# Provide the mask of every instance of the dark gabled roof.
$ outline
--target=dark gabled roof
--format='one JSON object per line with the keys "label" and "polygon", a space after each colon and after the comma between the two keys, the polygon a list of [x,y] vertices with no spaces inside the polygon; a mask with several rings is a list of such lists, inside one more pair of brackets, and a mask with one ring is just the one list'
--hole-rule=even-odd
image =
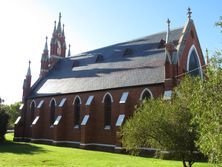
{"label": "dark gabled roof", "polygon": [[[80,54],[72,57],[68,57],[60,60],[50,72],[47,76],[43,78],[34,86],[30,97],[43,96],[80,92],[99,90],[135,86],[162,83],[165,78],[165,50],[163,42],[166,37],[166,32],[159,33],[127,42],[121,43],[98,49]],[[172,30],[170,34],[173,41],[178,42],[182,32],[183,28],[177,28],[179,29]]]}

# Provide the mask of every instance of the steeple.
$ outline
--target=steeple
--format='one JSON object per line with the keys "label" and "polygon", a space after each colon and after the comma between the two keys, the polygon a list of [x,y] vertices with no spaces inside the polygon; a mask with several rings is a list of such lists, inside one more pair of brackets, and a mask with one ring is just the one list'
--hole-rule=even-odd
{"label": "steeple", "polygon": [[69,46],[68,55],[66,56],[70,57],[71,56],[71,52],[70,49],[71,45],[69,43]]}
{"label": "steeple", "polygon": [[56,21],[54,21],[54,26],[53,35],[57,34],[56,33]]}
{"label": "steeple", "polygon": [[167,30],[166,39],[166,43],[172,42],[169,40],[170,34],[170,21],[168,17],[167,22]]}
{"label": "steeple", "polygon": [[30,67],[31,61],[29,59],[29,64],[26,77],[29,76],[31,76],[31,71]]}
{"label": "steeple", "polygon": [[62,30],[61,25],[61,11],[59,14],[59,20],[57,28],[57,33],[61,33]]}
{"label": "steeple", "polygon": [[40,75],[38,76],[42,77],[45,76],[48,72],[49,65],[49,61],[48,46],[47,41],[48,37],[46,36],[45,46],[42,54],[41,61]]}
{"label": "steeple", "polygon": [[48,51],[48,46],[47,41],[48,37],[46,35],[46,40],[45,44],[44,51]]}
{"label": "steeple", "polygon": [[167,22],[167,26],[166,39],[165,49],[166,55],[166,61],[171,64],[172,64],[172,60],[173,52],[175,51],[175,47],[172,40],[171,39],[170,24],[171,22],[168,17],[166,24]]}
{"label": "steeple", "polygon": [[26,97],[28,96],[31,90],[31,77],[32,79],[31,72],[31,68],[30,67],[31,61],[29,61],[29,64],[27,72],[26,77],[24,80],[23,85],[23,92],[22,101],[24,102]]}
{"label": "steeple", "polygon": [[63,24],[62,36],[64,37],[65,35],[64,29],[65,25]]}

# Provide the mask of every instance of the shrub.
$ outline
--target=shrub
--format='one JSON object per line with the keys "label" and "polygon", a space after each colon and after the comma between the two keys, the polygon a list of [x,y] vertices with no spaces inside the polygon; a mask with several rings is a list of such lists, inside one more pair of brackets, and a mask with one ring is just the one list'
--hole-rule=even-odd
{"label": "shrub", "polygon": [[3,106],[0,106],[0,142],[3,142],[5,139],[5,135],[7,131],[7,127],[9,119],[9,116],[6,110]]}

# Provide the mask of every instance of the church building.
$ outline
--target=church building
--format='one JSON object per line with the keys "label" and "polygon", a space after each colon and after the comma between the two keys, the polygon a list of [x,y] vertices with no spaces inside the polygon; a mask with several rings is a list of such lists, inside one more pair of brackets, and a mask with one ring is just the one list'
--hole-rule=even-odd
{"label": "church building", "polygon": [[165,31],[122,43],[115,44],[76,55],[71,55],[70,48],[70,44],[67,50],[64,27],[61,23],[61,13],[57,24],[56,21],[49,46],[47,36],[41,59],[41,66],[38,80],[31,86],[31,71],[29,62],[28,71],[23,86],[23,104],[20,108],[21,112],[21,116],[15,121],[14,141],[27,141],[59,145],[65,145],[88,149],[118,150],[122,149],[120,134],[120,129],[126,120],[133,115],[135,108],[145,99],[149,99],[161,97],[167,100],[171,99],[172,90],[181,80],[185,74],[203,77],[202,68],[206,65],[195,27],[194,22],[191,17],[192,10],[188,9],[187,18],[185,25],[179,28],[171,29],[169,18]]}

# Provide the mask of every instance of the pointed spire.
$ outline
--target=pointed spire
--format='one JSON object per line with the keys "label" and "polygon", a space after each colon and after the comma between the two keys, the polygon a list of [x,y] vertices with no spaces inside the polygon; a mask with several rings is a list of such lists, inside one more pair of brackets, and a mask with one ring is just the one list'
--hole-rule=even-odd
{"label": "pointed spire", "polygon": [[54,28],[53,33],[56,33],[56,21],[54,21]]}
{"label": "pointed spire", "polygon": [[66,26],[63,24],[62,36],[65,36],[64,28]]}
{"label": "pointed spire", "polygon": [[46,35],[46,40],[45,44],[44,51],[48,51],[48,44],[47,43],[48,37]]}
{"label": "pointed spire", "polygon": [[27,75],[25,76],[31,76],[31,68],[30,67],[31,61],[29,59],[29,64],[27,72]]}
{"label": "pointed spire", "polygon": [[190,7],[188,7],[187,12],[188,10],[187,15],[189,21],[191,18],[191,16],[192,12]]}
{"label": "pointed spire", "polygon": [[59,16],[59,20],[57,28],[57,32],[60,33],[61,33],[61,16],[62,18],[61,13],[60,11]]}
{"label": "pointed spire", "polygon": [[207,47],[206,49],[206,63],[208,66],[209,62],[209,55]]}
{"label": "pointed spire", "polygon": [[170,35],[170,21],[168,17],[167,22],[167,27],[168,25],[167,30],[166,39],[166,43],[169,43],[170,41],[169,37]]}
{"label": "pointed spire", "polygon": [[70,49],[71,45],[69,43],[69,46],[68,55],[66,56],[70,57],[71,56],[71,52]]}

